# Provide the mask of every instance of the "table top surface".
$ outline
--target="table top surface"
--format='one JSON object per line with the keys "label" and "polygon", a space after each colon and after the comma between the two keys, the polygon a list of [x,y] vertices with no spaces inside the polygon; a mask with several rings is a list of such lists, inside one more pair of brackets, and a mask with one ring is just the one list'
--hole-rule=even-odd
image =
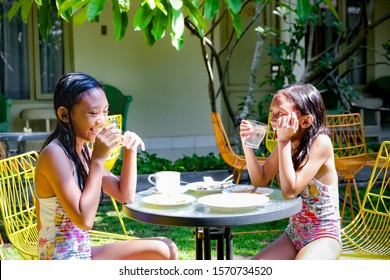
{"label": "table top surface", "polygon": [[[268,195],[269,201],[262,205],[248,209],[226,209],[221,209],[210,207],[204,204],[198,203],[198,199],[206,195],[190,190],[184,193],[194,196],[195,200],[191,203],[178,206],[157,206],[144,202],[143,198],[147,197],[154,194],[148,190],[136,193],[135,200],[132,204],[123,204],[123,211],[125,215],[135,220],[147,223],[160,225],[171,226],[204,227],[223,227],[263,223],[287,218],[300,211],[302,207],[302,201],[300,197],[288,200],[284,199],[279,189],[274,189],[273,193]],[[257,194],[252,195],[257,197]]]}
{"label": "table top surface", "polygon": [[0,132],[0,141],[20,141],[39,140],[43,140],[47,138],[51,133],[52,132]]}

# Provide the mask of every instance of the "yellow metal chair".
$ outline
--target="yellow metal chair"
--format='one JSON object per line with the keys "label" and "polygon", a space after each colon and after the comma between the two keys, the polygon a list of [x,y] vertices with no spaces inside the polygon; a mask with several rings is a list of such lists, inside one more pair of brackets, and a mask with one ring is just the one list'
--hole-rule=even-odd
{"label": "yellow metal chair", "polygon": [[[38,241],[38,232],[36,219],[35,206],[36,200],[33,182],[36,162],[38,155],[35,151],[30,152],[7,158],[0,160],[0,207],[6,234],[10,242],[18,251],[24,259],[38,259],[37,247]],[[92,245],[103,244],[116,240],[122,240],[135,239],[133,237],[92,230],[91,229],[90,234]]]}
{"label": "yellow metal chair", "polygon": [[[234,152],[231,146],[223,124],[221,119],[219,113],[215,112],[212,112],[212,121],[217,145],[222,158],[229,166],[233,168],[233,173],[236,177],[236,183],[239,183],[241,176],[243,170],[247,169],[246,165],[246,161],[244,156],[238,155]],[[268,158],[265,157],[257,157],[258,161],[262,163]]]}
{"label": "yellow metal chair", "polygon": [[356,183],[355,176],[365,165],[367,158],[366,144],[365,141],[363,125],[360,114],[356,113],[350,114],[328,115],[327,114],[326,119],[327,126],[330,130],[334,150],[336,170],[340,179],[344,178],[346,181],[346,186],[341,214],[342,222],[344,218],[345,210],[348,200],[350,208],[352,220],[354,216],[353,197],[351,187],[351,181],[355,192],[355,198],[357,201],[359,208],[361,207],[361,201],[359,195],[358,188]]}
{"label": "yellow metal chair", "polygon": [[341,234],[343,249],[343,256],[350,257],[355,257],[381,259],[390,259],[390,168],[390,141],[384,141],[382,143],[369,180],[366,192],[364,196],[361,208],[356,216],[346,227],[342,228]]}

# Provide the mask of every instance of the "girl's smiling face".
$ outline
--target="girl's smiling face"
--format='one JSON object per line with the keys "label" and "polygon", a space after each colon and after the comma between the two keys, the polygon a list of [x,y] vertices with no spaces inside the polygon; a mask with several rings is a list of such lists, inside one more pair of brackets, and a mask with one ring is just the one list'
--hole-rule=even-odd
{"label": "girl's smiling face", "polygon": [[295,104],[288,100],[285,96],[281,94],[276,94],[272,100],[270,107],[270,123],[275,131],[277,122],[278,119],[284,116],[287,116],[295,112],[298,116],[299,113],[296,108]]}
{"label": "girl's smiling face", "polygon": [[105,94],[102,88],[96,87],[84,93],[81,98],[79,103],[73,107],[71,113],[71,117],[76,134],[76,138],[81,138],[83,141],[94,142],[96,136],[100,131],[99,127],[103,125],[107,122],[108,110],[108,102]]}

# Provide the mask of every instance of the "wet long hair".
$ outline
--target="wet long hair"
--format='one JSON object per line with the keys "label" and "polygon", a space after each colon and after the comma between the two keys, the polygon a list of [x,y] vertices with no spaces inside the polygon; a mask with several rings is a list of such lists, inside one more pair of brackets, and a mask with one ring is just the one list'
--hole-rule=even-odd
{"label": "wet long hair", "polygon": [[276,95],[282,95],[289,101],[295,104],[297,111],[302,115],[312,115],[314,120],[311,126],[306,129],[300,144],[293,152],[292,157],[294,169],[298,170],[304,160],[307,162],[310,148],[318,135],[323,134],[330,135],[327,127],[326,126],[326,109],[321,94],[313,85],[307,83],[305,84],[296,84],[290,85],[276,92]]}
{"label": "wet long hair", "polygon": [[[102,84],[90,75],[78,72],[68,73],[61,77],[55,88],[54,97],[54,108],[57,119],[56,127],[52,134],[48,137],[43,145],[42,149],[48,145],[54,139],[58,140],[72,161],[74,162],[79,183],[80,190],[83,191],[87,179],[88,173],[76,151],[76,135],[74,127],[74,123],[71,113],[75,105],[79,103],[84,94],[95,88],[102,88]],[[57,110],[62,106],[68,110],[68,122],[64,122],[59,118]],[[89,149],[85,143],[82,150],[82,156],[89,169],[90,163],[90,158]]]}

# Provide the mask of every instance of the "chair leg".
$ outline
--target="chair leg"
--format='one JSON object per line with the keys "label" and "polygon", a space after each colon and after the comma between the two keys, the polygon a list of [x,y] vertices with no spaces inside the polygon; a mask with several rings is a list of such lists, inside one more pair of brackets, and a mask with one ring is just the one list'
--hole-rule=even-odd
{"label": "chair leg", "polygon": [[341,224],[342,224],[344,220],[345,210],[347,203],[348,200],[349,204],[351,212],[351,218],[353,221],[354,217],[354,214],[352,200],[352,194],[350,184],[350,179],[347,179],[346,187],[345,190],[343,203],[341,215]]}
{"label": "chair leg", "polygon": [[124,235],[128,236],[128,234],[122,218],[121,214],[119,210],[116,202],[114,198],[110,197],[115,210],[120,223],[123,231],[124,233]]}
{"label": "chair leg", "polygon": [[[341,215],[341,224],[343,223],[344,219],[345,210],[347,205],[347,203],[350,209],[351,217],[352,221],[353,220],[355,216],[355,211],[358,212],[361,207],[361,203],[359,194],[356,181],[354,177],[352,178],[345,178],[347,182],[346,185],[345,194],[344,194],[342,210]],[[358,204],[358,208],[353,205],[353,198],[351,186],[351,179],[353,184],[355,192],[356,198]]]}
{"label": "chair leg", "polygon": [[239,184],[242,172],[242,169],[238,170],[240,169],[235,169],[233,172],[233,176],[236,171],[237,173],[236,184]]}
{"label": "chair leg", "polygon": [[358,204],[359,209],[361,209],[361,202],[359,193],[357,185],[355,178],[354,176],[352,180],[354,186],[356,197]]}

